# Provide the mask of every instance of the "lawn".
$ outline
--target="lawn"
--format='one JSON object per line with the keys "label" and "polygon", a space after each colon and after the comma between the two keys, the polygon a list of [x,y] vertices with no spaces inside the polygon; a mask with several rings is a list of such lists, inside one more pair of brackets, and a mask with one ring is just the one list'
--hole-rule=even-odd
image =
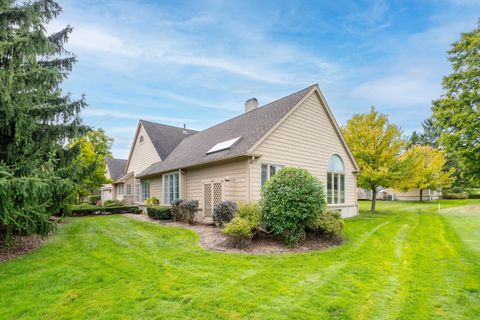
{"label": "lawn", "polygon": [[[359,217],[347,220],[344,232],[345,244],[327,251],[297,254],[257,255],[230,254],[206,251],[196,245],[198,237],[193,232],[134,220],[119,215],[70,219],[46,245],[35,252],[0,265],[0,319],[200,319],[238,318],[260,319],[321,318],[340,319],[480,319],[480,211],[452,207],[473,204],[480,204],[479,200],[428,202],[379,202],[379,214],[363,214]],[[362,208],[365,212],[370,203],[361,202]]]}

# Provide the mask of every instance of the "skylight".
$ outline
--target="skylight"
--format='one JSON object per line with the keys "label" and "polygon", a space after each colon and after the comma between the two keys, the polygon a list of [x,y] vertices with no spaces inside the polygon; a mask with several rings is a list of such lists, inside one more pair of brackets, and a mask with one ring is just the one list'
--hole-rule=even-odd
{"label": "skylight", "polygon": [[228,149],[236,142],[242,137],[239,137],[218,143],[206,152],[206,154],[214,153],[220,151]]}

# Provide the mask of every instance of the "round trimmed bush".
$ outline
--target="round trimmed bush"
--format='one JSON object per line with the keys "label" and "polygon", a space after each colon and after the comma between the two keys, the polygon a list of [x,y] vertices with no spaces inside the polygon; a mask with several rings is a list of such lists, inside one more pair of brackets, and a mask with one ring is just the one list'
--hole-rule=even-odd
{"label": "round trimmed bush", "polygon": [[305,227],[314,223],[320,216],[325,209],[325,198],[322,184],[317,178],[310,174],[307,170],[299,168],[288,167],[282,169],[271,178],[266,184],[262,190],[261,198],[262,222],[268,230],[282,237],[285,243],[289,245],[296,245],[305,235]]}

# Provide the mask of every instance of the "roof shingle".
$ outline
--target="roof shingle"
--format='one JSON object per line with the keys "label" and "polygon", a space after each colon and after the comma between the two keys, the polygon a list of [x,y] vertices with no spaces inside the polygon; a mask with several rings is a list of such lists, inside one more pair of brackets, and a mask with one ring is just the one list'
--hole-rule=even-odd
{"label": "roof shingle", "polygon": [[[213,161],[221,160],[238,156],[244,155],[251,146],[253,145],[289,111],[301,101],[316,84],[295,93],[240,115],[183,139],[164,160],[153,164],[136,176],[143,177],[187,167]],[[207,154],[208,150],[218,143],[232,139],[240,137],[229,149],[213,153]]]}
{"label": "roof shingle", "polygon": [[188,137],[197,133],[198,131],[176,127],[152,122],[144,120],[139,120],[145,129],[157,152],[162,160],[166,159],[171,152],[179,145],[182,140]]}
{"label": "roof shingle", "polygon": [[127,160],[125,159],[121,159],[107,158],[105,159],[106,163],[106,167],[107,166],[112,180],[115,180],[122,175],[125,169],[126,163],[127,165]]}

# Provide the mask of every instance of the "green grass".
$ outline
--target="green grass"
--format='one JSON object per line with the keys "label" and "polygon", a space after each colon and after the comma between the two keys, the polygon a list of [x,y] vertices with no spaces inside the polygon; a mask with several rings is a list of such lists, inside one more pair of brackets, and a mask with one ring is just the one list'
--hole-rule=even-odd
{"label": "green grass", "polygon": [[[326,251],[297,254],[253,255],[230,254],[206,251],[197,246],[198,236],[188,230],[164,227],[119,216],[103,216],[71,219],[69,224],[63,225],[47,245],[32,253],[0,265],[0,319],[222,319],[289,319],[293,318],[338,319],[480,319],[480,254],[478,250],[480,211],[464,210],[437,213],[439,203],[442,209],[471,204],[480,204],[479,200],[455,201],[427,203],[409,202],[379,202],[379,214],[363,214],[359,217],[347,220],[344,235],[346,244]],[[361,202],[363,212],[368,209],[369,203]]]}

